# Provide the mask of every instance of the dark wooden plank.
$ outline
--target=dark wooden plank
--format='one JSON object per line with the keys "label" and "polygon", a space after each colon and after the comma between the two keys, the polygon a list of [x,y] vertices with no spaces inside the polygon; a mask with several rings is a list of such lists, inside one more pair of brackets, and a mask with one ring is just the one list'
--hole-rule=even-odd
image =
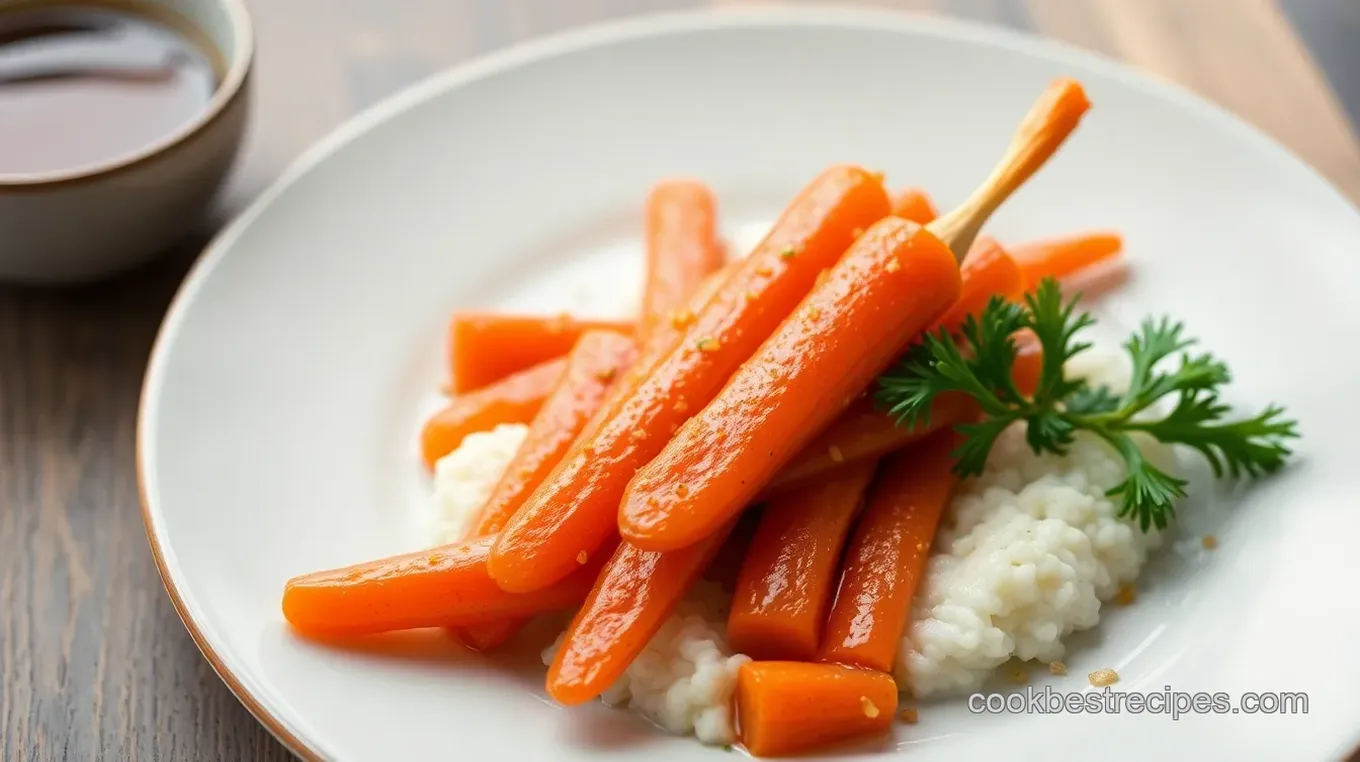
{"label": "dark wooden plank", "polygon": [[[212,221],[162,261],[104,284],[64,291],[0,289],[0,744],[2,760],[285,760],[291,757],[235,700],[197,652],[162,589],[145,544],[134,476],[133,430],[143,367],[160,318],[183,273],[214,227],[253,197],[300,152],[358,110],[426,75],[508,43],[579,24],[635,13],[693,5],[701,0],[502,0],[290,0],[252,3],[259,40],[256,108],[246,149]],[[1282,14],[1266,0],[877,0],[877,5],[942,13],[1027,28],[1109,53],[1186,84],[1266,127],[1360,198],[1360,152],[1333,94]],[[1319,39],[1308,27],[1329,27],[1342,40],[1346,20],[1304,20],[1297,7],[1331,2],[1354,10],[1352,0],[1285,0],[1308,41]],[[1319,45],[1324,64],[1338,71],[1335,55]]]}

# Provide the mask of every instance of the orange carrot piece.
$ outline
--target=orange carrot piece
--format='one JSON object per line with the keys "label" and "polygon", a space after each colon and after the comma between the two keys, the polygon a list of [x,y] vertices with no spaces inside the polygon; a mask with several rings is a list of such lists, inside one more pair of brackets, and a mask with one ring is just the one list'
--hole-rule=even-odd
{"label": "orange carrot piece", "polygon": [[524,442],[513,457],[482,510],[475,531],[476,535],[498,533],[524,502],[548,475],[601,404],[608,390],[636,358],[636,342],[621,333],[600,330],[584,333],[568,357],[567,367],[556,389],[547,399],[531,423]]}
{"label": "orange carrot piece", "polygon": [[879,478],[870,490],[868,503],[847,549],[839,589],[827,621],[822,643],[822,660],[890,672],[907,622],[911,601],[924,572],[936,528],[957,484],[951,453],[958,441],[954,432],[943,432],[918,446],[886,458]]}
{"label": "orange carrot piece", "polygon": [[548,694],[564,705],[580,704],[597,697],[619,678],[656,633],[725,541],[731,530],[730,526],[697,544],[673,553],[659,553],[641,550],[626,543],[620,544],[570,625],[549,668],[546,683]]}
{"label": "orange carrot piece", "polygon": [[645,343],[657,322],[672,320],[672,313],[684,309],[704,278],[722,267],[725,255],[716,234],[716,202],[710,190],[702,183],[686,180],[668,180],[653,186],[646,201],[647,272],[643,294],[640,340]]}
{"label": "orange carrot piece", "polygon": [[[583,334],[568,357],[568,366],[558,385],[530,424],[528,433],[483,507],[472,537],[497,533],[552,470],[604,400],[606,393],[636,357],[635,341],[622,334],[611,331],[593,330]],[[504,643],[524,626],[522,621],[496,623],[457,629],[453,634],[472,650],[485,651]]]}
{"label": "orange carrot piece", "polygon": [[641,469],[629,485],[619,515],[620,532],[631,543],[650,550],[674,550],[698,541],[740,511],[793,455],[849,404],[894,359],[911,338],[930,325],[956,301],[960,291],[959,269],[953,254],[942,241],[914,223],[890,217],[871,227],[850,249],[798,309],[755,354],[733,374],[719,396],[680,429],[657,457]]}
{"label": "orange carrot piece", "polygon": [[783,661],[743,663],[738,672],[735,701],[738,731],[744,745],[753,756],[764,757],[793,755],[817,750],[834,744],[886,733],[894,722],[898,704],[898,689],[891,676],[883,673],[838,665]]}
{"label": "orange carrot piece", "polygon": [[1023,295],[1024,282],[1020,268],[1012,257],[999,242],[988,236],[979,236],[960,269],[962,286],[959,298],[929,331],[935,332],[942,328],[948,329],[951,333],[957,333],[968,316],[980,316],[989,301],[996,295],[1013,302]]}
{"label": "orange carrot piece", "polygon": [[914,426],[899,423],[870,396],[860,397],[829,426],[807,445],[777,473],[764,492],[765,496],[776,495],[795,487],[799,488],[840,468],[845,464],[879,457],[907,447],[946,427],[972,420],[978,412],[977,404],[970,396],[959,394],[946,394],[939,397],[932,407],[928,423],[923,421]]}
{"label": "orange carrot piece", "polygon": [[1089,105],[1079,84],[1062,79],[1049,88],[1026,116],[996,170],[963,205],[924,227],[890,216],[862,235],[795,311],[731,377],[720,393],[682,427],[658,455],[633,476],[618,514],[622,539],[644,549],[668,551],[696,542],[740,512],[790,458],[851,402],[893,360],[906,344],[950,308],[961,292],[960,274],[955,252],[967,253],[988,216],[1050,157],[1075,126]]}
{"label": "orange carrot piece", "polygon": [[1080,271],[1114,258],[1123,250],[1122,235],[1113,231],[1093,231],[1017,244],[1011,247],[1011,253],[1021,270],[1026,290],[1032,290],[1044,277],[1052,277],[1060,280],[1076,274]]}
{"label": "orange carrot piece", "polygon": [[815,485],[780,496],[767,503],[739,574],[728,619],[728,639],[735,651],[759,660],[812,661],[816,658],[820,635],[830,603],[843,544],[877,465],[873,459],[841,466]]}
{"label": "orange carrot piece", "polygon": [[491,575],[508,590],[530,590],[548,585],[571,572],[578,552],[588,551],[616,532],[619,501],[632,474],[660,452],[675,429],[716,395],[728,377],[753,353],[812,287],[821,271],[833,265],[860,232],[888,213],[888,199],[880,177],[859,167],[839,166],[826,170],[798,195],[753,253],[739,262],[689,324],[684,335],[649,360],[604,407],[588,428],[592,435],[580,439],[541,488],[527,502],[501,534],[490,558]]}
{"label": "orange carrot piece", "polygon": [[489,386],[456,398],[427,421],[421,432],[422,457],[427,467],[433,468],[436,461],[456,449],[468,434],[484,431],[505,423],[530,423],[567,368],[566,358],[556,358],[511,375]]}
{"label": "orange carrot piece", "polygon": [[580,602],[594,581],[602,563],[587,564],[557,584],[526,594],[507,593],[494,583],[486,571],[486,560],[495,537],[487,536],[464,542],[296,577],[287,582],[282,601],[283,614],[292,627],[304,636],[327,638],[355,637],[408,629],[482,623],[568,608]]}
{"label": "orange carrot piece", "polygon": [[458,312],[451,319],[449,332],[450,388],[456,395],[487,386],[512,374],[567,354],[586,330],[606,330],[628,334],[634,333],[634,325],[629,321],[589,320],[565,315],[551,316],[474,312]]}
{"label": "orange carrot piece", "polygon": [[923,189],[914,187],[905,189],[894,196],[892,204],[892,215],[924,225],[934,220],[938,215],[938,211],[931,198]]}

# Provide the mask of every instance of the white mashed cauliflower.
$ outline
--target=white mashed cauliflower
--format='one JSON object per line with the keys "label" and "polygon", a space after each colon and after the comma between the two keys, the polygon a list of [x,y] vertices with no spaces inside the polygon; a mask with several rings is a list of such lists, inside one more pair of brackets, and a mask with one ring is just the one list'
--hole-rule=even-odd
{"label": "white mashed cauliflower", "polygon": [[[1098,624],[1102,604],[1137,577],[1147,557],[1162,541],[1156,532],[1145,533],[1116,515],[1118,506],[1103,493],[1125,476],[1122,460],[1102,442],[1081,436],[1066,456],[1034,455],[1019,425],[1003,435],[992,452],[984,474],[963,484],[946,514],[914,606],[895,670],[899,684],[919,698],[974,691],[1002,664],[1013,658],[1048,662],[1063,657],[1063,637]],[[725,637],[727,594],[711,583],[703,583],[690,594],[615,685],[601,697],[612,706],[628,707],[675,734],[691,734],[709,745],[735,742],[730,702],[738,669],[749,657],[731,652]],[[459,448],[436,464],[428,540],[431,545],[461,539],[525,435],[525,425],[501,425],[491,431],[468,436]],[[1127,383],[1127,367],[1119,355],[1087,354],[1071,365],[1070,372],[1119,388]],[[1142,444],[1149,457],[1167,472],[1176,473],[1174,452],[1149,440]],[[550,663],[560,639],[542,652],[544,664]]]}
{"label": "white mashed cauliflower", "polygon": [[432,495],[424,535],[429,545],[434,546],[461,541],[472,531],[472,524],[527,433],[528,427],[522,424],[502,424],[489,431],[469,434],[457,449],[435,462]]}

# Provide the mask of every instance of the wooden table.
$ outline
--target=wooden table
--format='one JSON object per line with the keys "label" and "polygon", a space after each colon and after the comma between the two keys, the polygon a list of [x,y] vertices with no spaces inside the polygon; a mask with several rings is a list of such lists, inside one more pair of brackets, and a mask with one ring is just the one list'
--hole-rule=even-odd
{"label": "wooden table", "polygon": [[[65,291],[0,290],[0,760],[285,760],[291,757],[241,706],[198,653],[169,603],[148,552],[139,507],[133,461],[134,420],[144,365],[162,313],[186,268],[214,228],[253,197],[308,145],[366,106],[428,74],[503,45],[573,25],[650,10],[701,4],[701,0],[257,0],[253,5],[259,44],[256,110],[247,148],[214,220],[176,252],[153,266],[100,285]],[[1029,29],[1110,54],[1189,87],[1256,123],[1303,156],[1354,199],[1360,199],[1360,150],[1352,117],[1360,108],[1360,6],[1353,0],[879,0],[876,4],[953,15]]]}

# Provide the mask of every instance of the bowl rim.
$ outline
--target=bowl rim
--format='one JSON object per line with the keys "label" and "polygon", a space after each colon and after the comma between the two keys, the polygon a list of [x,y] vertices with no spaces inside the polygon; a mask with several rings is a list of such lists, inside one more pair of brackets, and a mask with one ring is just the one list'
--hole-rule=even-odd
{"label": "bowl rim", "polygon": [[[158,519],[162,510],[156,491],[156,427],[165,366],[185,315],[233,241],[299,180],[356,139],[412,109],[489,76],[597,47],[661,36],[777,26],[878,30],[929,35],[954,41],[977,42],[1097,71],[1137,90],[1152,93],[1243,139],[1255,147],[1306,172],[1358,216],[1360,206],[1320,171],[1275,137],[1224,107],[1174,81],[1102,53],[1040,33],[927,12],[814,0],[794,5],[713,6],[648,12],[578,25],[505,45],[435,72],[399,90],[351,116],[294,159],[272,183],[213,237],[190,269],[170,303],[150,350],[139,401],[135,430],[135,468],[142,518],[153,562],[176,613],[209,665],[252,716],[291,753],[308,762],[328,761],[324,744],[272,709],[249,675],[236,674],[196,618],[197,611],[182,589],[177,560]],[[1360,748],[1360,733],[1343,748]]]}
{"label": "bowl rim", "polygon": [[[89,183],[135,169],[178,150],[204,132],[222,117],[243,91],[253,65],[256,45],[252,21],[243,0],[215,0],[224,11],[235,34],[234,46],[231,50],[221,51],[226,61],[226,71],[205,107],[193,118],[176,129],[132,152],[97,163],[68,169],[31,174],[7,174],[0,170],[0,195],[47,190],[67,186]],[[178,20],[196,29],[200,27],[177,10],[164,9]],[[19,3],[5,11],[52,4],[44,0]]]}

